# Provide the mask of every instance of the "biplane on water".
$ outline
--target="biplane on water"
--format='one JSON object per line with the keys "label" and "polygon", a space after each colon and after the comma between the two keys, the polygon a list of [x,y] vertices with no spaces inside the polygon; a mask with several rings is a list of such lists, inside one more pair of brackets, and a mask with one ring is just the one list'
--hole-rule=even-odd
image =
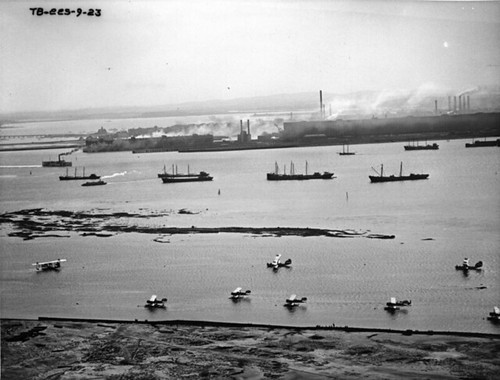
{"label": "biplane on water", "polygon": [[469,264],[469,260],[468,258],[464,258],[462,265],[457,265],[455,266],[456,270],[461,270],[465,272],[467,272],[470,270],[482,271],[483,263],[482,261],[478,261],[474,266],[470,265]]}
{"label": "biplane on water", "polygon": [[244,298],[250,294],[251,292],[250,290],[242,291],[242,289],[243,288],[239,287],[237,288],[231,292],[231,294],[229,298],[233,300],[238,300]]}
{"label": "biplane on water", "polygon": [[66,259],[56,259],[58,260],[54,260],[45,262],[36,262],[31,265],[35,266],[36,271],[38,271],[59,270],[61,268],[61,264],[62,262],[66,262]]}
{"label": "biplane on water", "polygon": [[383,309],[392,312],[393,312],[400,309],[400,307],[412,306],[411,305],[411,300],[409,300],[397,301],[395,297],[391,297],[389,302],[386,303],[386,307]]}
{"label": "biplane on water", "polygon": [[500,308],[496,306],[493,308],[493,312],[490,312],[488,317],[487,318],[487,319],[492,321],[493,322],[500,322]]}
{"label": "biplane on water", "polygon": [[277,254],[275,258],[271,263],[267,263],[267,267],[269,268],[273,268],[273,270],[276,270],[280,268],[281,267],[290,267],[292,261],[291,259],[287,259],[283,264],[280,260],[281,258],[281,254]]}
{"label": "biplane on water", "polygon": [[287,300],[286,298],[286,302],[283,306],[290,308],[296,307],[303,303],[304,303],[307,301],[307,297],[297,298],[298,297],[294,294],[292,294]]}
{"label": "biplane on water", "polygon": [[156,295],[152,295],[150,299],[146,301],[146,305],[143,307],[150,308],[165,308],[165,302],[167,302],[167,298],[158,299]]}

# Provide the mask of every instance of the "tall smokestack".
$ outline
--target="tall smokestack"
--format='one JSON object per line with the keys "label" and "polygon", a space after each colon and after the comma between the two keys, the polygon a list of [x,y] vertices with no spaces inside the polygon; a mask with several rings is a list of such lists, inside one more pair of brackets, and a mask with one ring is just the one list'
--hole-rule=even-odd
{"label": "tall smokestack", "polygon": [[466,104],[466,97],[467,96],[463,95],[463,106],[462,108],[465,113],[467,111]]}
{"label": "tall smokestack", "polygon": [[319,91],[320,99],[320,118],[323,119],[323,109],[322,94],[322,90]]}
{"label": "tall smokestack", "polygon": [[459,95],[458,100],[458,109],[460,113],[462,110],[462,95]]}
{"label": "tall smokestack", "polygon": [[250,135],[250,126],[249,119],[247,119],[247,131],[249,137]]}
{"label": "tall smokestack", "polygon": [[467,95],[467,110],[470,111],[470,97],[471,96]]}
{"label": "tall smokestack", "polygon": [[435,114],[438,114],[438,102],[439,101],[435,100]]}
{"label": "tall smokestack", "polygon": [[243,123],[241,119],[240,121],[240,133],[244,132],[243,131],[243,124],[241,123]]}
{"label": "tall smokestack", "polygon": [[454,96],[454,112],[458,111],[457,110],[457,98],[458,97]]}
{"label": "tall smokestack", "polygon": [[451,98],[452,97],[448,96],[448,110],[450,113],[451,109]]}

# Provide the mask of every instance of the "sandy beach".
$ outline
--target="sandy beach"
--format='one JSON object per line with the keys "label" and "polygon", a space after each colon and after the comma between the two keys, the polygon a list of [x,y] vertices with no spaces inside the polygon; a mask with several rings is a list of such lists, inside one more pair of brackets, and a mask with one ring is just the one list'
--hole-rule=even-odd
{"label": "sandy beach", "polygon": [[329,329],[247,326],[181,324],[164,324],[55,320],[5,320],[1,320],[2,379],[188,379],[209,378],[232,379],[412,379],[495,379],[500,369],[500,339],[498,335],[475,336],[369,331],[344,331]]}

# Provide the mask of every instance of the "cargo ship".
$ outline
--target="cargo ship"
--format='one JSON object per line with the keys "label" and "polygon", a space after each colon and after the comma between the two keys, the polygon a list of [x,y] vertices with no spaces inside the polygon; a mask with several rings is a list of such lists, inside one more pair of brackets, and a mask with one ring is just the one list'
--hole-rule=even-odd
{"label": "cargo ship", "polygon": [[466,143],[465,146],[466,148],[475,147],[483,147],[500,146],[500,139],[496,139],[498,140],[486,140],[482,141],[476,140],[471,143]]}
{"label": "cargo ship", "polygon": [[45,167],[67,167],[72,166],[72,162],[61,159],[61,155],[63,155],[64,154],[59,154],[58,156],[58,160],[56,161],[50,161],[52,160],[46,161],[42,161],[42,166]]}
{"label": "cargo ship", "polygon": [[308,164],[306,160],[306,174],[295,174],[294,164],[292,161],[290,168],[290,173],[286,175],[286,168],[284,169],[284,173],[280,174],[278,170],[278,165],[279,164],[275,163],[275,173],[267,173],[267,180],[273,181],[294,180],[300,180],[323,179],[332,179],[334,174],[335,173],[327,172],[326,171],[322,173],[316,172],[312,174],[307,174]]}
{"label": "cargo ship", "polygon": [[409,144],[404,146],[404,149],[408,151],[419,150],[437,150],[439,149],[439,145],[436,143],[423,145],[419,145],[417,141],[417,144]]}
{"label": "cargo ship", "polygon": [[402,162],[400,168],[400,172],[399,176],[389,175],[391,176],[383,176],[383,165],[381,165],[381,170],[379,174],[375,169],[371,168],[376,172],[377,172],[378,176],[369,176],[371,183],[390,182],[399,181],[416,180],[420,180],[429,178],[429,174],[416,174],[412,173],[403,177],[402,172]]}
{"label": "cargo ship", "polygon": [[202,170],[198,173],[190,173],[189,166],[188,164],[188,170],[187,174],[178,173],[176,165],[172,165],[172,173],[166,173],[166,169],[165,165],[163,173],[158,173],[158,177],[162,179],[163,183],[167,183],[190,182],[209,181],[213,180],[213,177],[209,175],[210,174]]}
{"label": "cargo ship", "polygon": [[75,168],[75,175],[73,176],[68,175],[68,171],[66,168],[66,175],[64,176],[59,176],[60,181],[73,180],[96,180],[101,178],[97,175],[93,173],[87,176],[85,174],[85,168],[83,168],[83,175],[79,176],[77,176],[77,168]]}
{"label": "cargo ship", "polygon": [[163,183],[174,183],[189,182],[193,182],[212,181],[213,177],[209,175],[210,174],[206,172],[202,171],[197,174],[168,174],[161,177]]}

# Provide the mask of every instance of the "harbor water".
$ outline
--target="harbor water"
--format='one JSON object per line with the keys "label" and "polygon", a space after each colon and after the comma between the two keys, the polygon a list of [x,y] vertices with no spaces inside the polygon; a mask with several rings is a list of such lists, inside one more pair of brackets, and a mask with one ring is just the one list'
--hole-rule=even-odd
{"label": "harbor water", "polygon": [[[79,151],[63,157],[76,167],[103,176],[107,186],[82,187],[80,181],[58,181],[67,169],[41,167],[42,160],[54,159],[65,150],[47,150],[0,153],[1,214],[36,208],[111,215],[106,223],[160,227],[300,227],[351,230],[366,234],[350,238],[286,236],[228,233],[161,235],[152,233],[118,232],[106,237],[69,232],[27,240],[8,235],[17,227],[3,222],[1,231],[0,294],[1,318],[35,318],[39,316],[139,320],[185,319],[314,326],[319,325],[500,333],[500,327],[485,319],[494,306],[500,306],[500,150],[496,147],[466,149],[464,140],[438,141],[440,150],[404,152],[403,143],[374,144],[350,146],[353,156],[339,156],[340,146],[221,152],[133,154],[129,152],[86,154]],[[329,180],[291,181],[266,181],[266,175],[278,164],[281,172],[294,162],[295,172],[305,173],[306,160],[309,172],[333,171],[336,178]],[[214,178],[212,182],[165,184],[156,176],[165,167],[170,172],[174,164],[179,172],[209,172]],[[401,161],[404,173],[430,173],[428,180],[373,184],[367,177],[383,164],[385,174],[399,174]],[[35,272],[32,262],[67,258],[60,272]],[[392,315],[383,309],[390,297],[411,300],[413,305]],[[166,309],[148,310],[143,305],[152,294],[168,298]],[[472,264],[483,260],[483,271],[465,273],[454,269],[467,256]],[[292,267],[274,271],[266,266],[278,254],[292,259]],[[235,287],[252,290],[251,296],[235,304],[227,297]],[[290,310],[282,306],[290,294],[309,298],[306,304]],[[394,235],[394,239],[366,239],[368,233]],[[152,217],[136,219],[122,215],[141,214]]]}

